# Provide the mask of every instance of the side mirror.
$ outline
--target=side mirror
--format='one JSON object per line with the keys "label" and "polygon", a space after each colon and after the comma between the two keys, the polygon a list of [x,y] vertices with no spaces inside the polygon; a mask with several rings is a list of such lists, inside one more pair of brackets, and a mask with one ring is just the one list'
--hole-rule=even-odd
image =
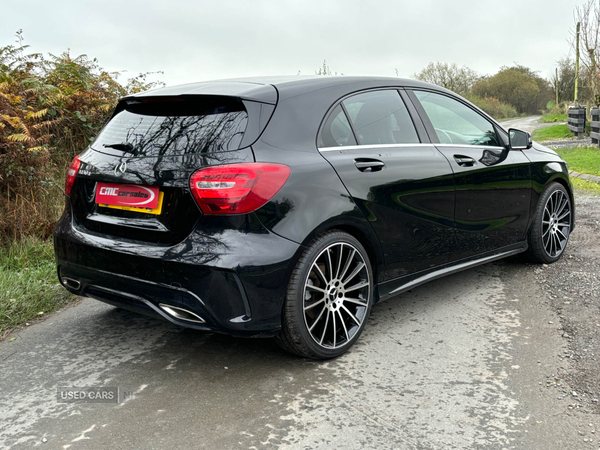
{"label": "side mirror", "polygon": [[532,138],[530,133],[517,129],[511,128],[508,130],[509,136],[509,143],[510,149],[519,150],[523,150],[528,149],[532,147]]}

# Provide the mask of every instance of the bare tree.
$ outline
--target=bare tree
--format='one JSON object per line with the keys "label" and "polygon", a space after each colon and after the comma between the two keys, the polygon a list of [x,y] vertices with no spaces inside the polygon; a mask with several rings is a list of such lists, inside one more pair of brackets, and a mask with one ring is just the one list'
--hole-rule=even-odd
{"label": "bare tree", "polygon": [[466,94],[480,77],[475,71],[465,66],[459,67],[454,63],[451,64],[438,62],[436,63],[431,62],[423,69],[419,73],[413,74],[416,79],[434,84],[448,89],[460,94]]}
{"label": "bare tree", "polygon": [[324,59],[322,67],[320,67],[318,71],[315,71],[315,74],[318,75],[332,75],[332,73],[329,67],[326,62]]}
{"label": "bare tree", "polygon": [[[574,13],[575,22],[581,23],[580,34],[580,61],[585,70],[580,72],[585,76],[581,78],[590,93],[593,101],[597,102],[600,89],[600,85],[598,77],[598,56],[600,44],[600,4],[595,0],[589,0],[582,5],[576,7]],[[576,32],[575,28],[571,30],[573,41],[573,47],[575,47]]]}
{"label": "bare tree", "polygon": [[553,90],[558,91],[559,102],[563,102],[565,101],[570,102],[573,100],[575,80],[575,64],[573,60],[568,57],[565,57],[557,62],[558,67],[555,76],[552,77],[551,82]]}
{"label": "bare tree", "polygon": [[[322,67],[319,68],[318,71],[315,71],[315,75],[324,75],[329,76],[333,75],[337,76],[339,72],[333,72],[331,71],[329,66],[326,61],[324,59]],[[340,77],[344,75],[344,73],[339,73]]]}

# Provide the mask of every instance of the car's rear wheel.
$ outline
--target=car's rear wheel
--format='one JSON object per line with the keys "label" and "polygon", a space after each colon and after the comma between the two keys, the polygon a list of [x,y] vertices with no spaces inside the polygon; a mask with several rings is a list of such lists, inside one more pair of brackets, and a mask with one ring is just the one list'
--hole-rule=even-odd
{"label": "car's rear wheel", "polygon": [[282,318],[282,330],[277,338],[278,343],[285,349],[304,357],[316,359],[326,359],[339,356],[349,349],[362,333],[371,309],[373,296],[373,279],[372,268],[366,251],[359,241],[352,236],[342,231],[330,231],[319,236],[309,245],[298,262],[289,282]]}
{"label": "car's rear wheel", "polygon": [[563,254],[567,245],[572,226],[572,206],[570,197],[565,187],[558,183],[550,183],[543,191],[539,201],[528,237],[529,248],[528,256],[531,261],[539,263],[552,263],[558,260]]}

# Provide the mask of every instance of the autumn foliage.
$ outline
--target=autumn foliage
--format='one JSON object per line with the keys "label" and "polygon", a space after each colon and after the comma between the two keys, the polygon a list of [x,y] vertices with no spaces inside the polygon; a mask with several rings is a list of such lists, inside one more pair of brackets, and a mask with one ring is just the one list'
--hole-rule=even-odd
{"label": "autumn foliage", "polygon": [[145,73],[129,80],[125,86],[116,81],[120,73],[110,73],[103,70],[94,59],[89,59],[85,54],[73,58],[67,51],[58,56],[28,53],[28,46],[23,45],[21,32],[17,32],[17,44],[0,47],[0,240],[17,239],[30,235],[45,237],[50,234],[63,206],[64,171],[73,157],[85,149],[108,118],[118,99],[125,95],[154,87],[157,83],[148,82]]}

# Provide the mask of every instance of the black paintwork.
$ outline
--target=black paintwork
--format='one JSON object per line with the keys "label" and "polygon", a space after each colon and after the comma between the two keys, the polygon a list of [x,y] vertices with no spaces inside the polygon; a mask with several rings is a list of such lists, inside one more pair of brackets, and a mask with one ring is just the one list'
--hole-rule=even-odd
{"label": "black paintwork", "polygon": [[[440,146],[411,89],[428,89],[448,95],[468,105],[495,125],[501,141],[508,143],[506,132],[492,119],[465,100],[441,88],[411,80],[357,77],[230,79],[151,91],[126,98],[123,102],[156,97],[176,97],[225,96],[242,99],[249,114],[247,132],[241,150],[165,156],[141,157],[116,149],[88,149],[81,154],[81,167],[54,236],[59,276],[81,281],[79,289],[68,287],[71,291],[139,312],[156,315],[183,326],[238,335],[273,335],[281,328],[281,312],[289,278],[306,245],[320,233],[334,228],[345,230],[359,239],[368,251],[375,272],[377,300],[445,274],[527,249],[526,235],[541,192],[550,181],[561,182],[572,192],[566,164],[552,151],[534,142],[534,148],[521,151],[500,147]],[[321,151],[316,147],[319,128],[329,112],[346,96],[369,89],[397,89],[413,119],[421,144],[392,146],[359,146]],[[210,216],[201,214],[189,191],[189,177],[199,167],[252,161],[288,164],[292,172],[286,184],[266,205],[253,213],[235,216]],[[101,208],[93,202],[97,181],[159,186],[166,196],[162,214],[158,216]],[[207,323],[199,324],[172,318],[158,307],[159,302],[182,307],[203,317]],[[383,162],[383,170],[360,171],[356,163]],[[471,168],[459,165],[455,156],[470,157],[478,163]],[[124,161],[127,165],[124,175],[114,169]]]}
{"label": "black paintwork", "polygon": [[[382,281],[441,265],[448,262],[452,248],[454,232],[454,181],[450,165],[433,145],[425,146],[403,146],[384,148],[361,146],[352,149],[327,151],[322,154],[333,166],[350,194],[371,225],[384,250],[385,269]],[[380,170],[372,172],[360,172],[355,163],[359,159],[381,161],[386,165]]]}

